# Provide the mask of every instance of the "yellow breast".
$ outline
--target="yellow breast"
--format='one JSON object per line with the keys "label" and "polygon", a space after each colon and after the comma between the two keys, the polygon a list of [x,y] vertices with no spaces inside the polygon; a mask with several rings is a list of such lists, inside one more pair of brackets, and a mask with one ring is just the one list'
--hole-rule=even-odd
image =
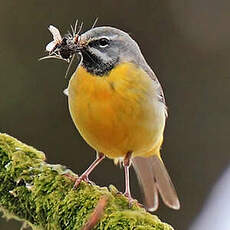
{"label": "yellow breast", "polygon": [[[154,154],[158,154],[162,139],[165,121],[164,107],[157,99],[156,91],[153,82],[143,70],[138,68],[134,64],[124,63],[117,66],[107,75],[102,77],[93,75],[88,72],[81,66],[76,70],[71,79],[69,85],[69,106],[71,115],[76,126],[82,136],[86,141],[90,145],[96,150],[103,153],[111,158],[123,157],[128,151],[132,151],[136,155]],[[150,150],[154,149],[154,153]]]}

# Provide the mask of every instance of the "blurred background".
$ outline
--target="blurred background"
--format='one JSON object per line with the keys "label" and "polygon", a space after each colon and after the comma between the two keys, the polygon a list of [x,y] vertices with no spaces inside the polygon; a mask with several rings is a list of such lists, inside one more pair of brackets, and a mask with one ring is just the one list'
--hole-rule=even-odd
{"label": "blurred background", "polygon": [[[204,230],[196,219],[203,218],[201,213],[205,212],[209,220],[215,218],[219,213],[223,212],[222,205],[215,206],[215,202],[223,195],[216,196],[213,200],[214,204],[214,214],[209,217],[209,209],[205,202],[213,197],[210,193],[218,180],[230,163],[229,152],[230,137],[229,133],[230,109],[229,103],[230,93],[230,31],[229,27],[230,15],[230,2],[226,0],[217,1],[213,0],[187,0],[167,1],[151,0],[139,1],[135,0],[97,1],[84,0],[64,1],[43,0],[17,1],[1,1],[0,14],[0,26],[1,30],[0,41],[0,132],[5,132],[45,152],[49,162],[63,164],[80,174],[95,159],[95,153],[83,140],[75,128],[68,111],[67,98],[63,93],[68,84],[68,79],[63,78],[68,64],[57,60],[38,61],[39,58],[45,55],[45,45],[53,39],[47,28],[50,23],[57,26],[64,35],[77,18],[84,23],[83,31],[91,27],[96,17],[100,17],[96,26],[109,25],[127,31],[138,42],[147,61],[155,72],[163,87],[168,107],[169,115],[165,132],[165,139],[162,151],[164,161],[175,184],[182,204],[181,210],[177,211],[170,210],[162,205],[156,213],[162,220],[171,224],[178,230],[186,230],[193,226],[193,230]],[[124,188],[123,170],[114,166],[112,160],[105,160],[92,174],[91,179],[101,186],[114,184],[121,192]],[[0,217],[0,229],[20,229],[21,223],[14,221],[7,222]],[[131,187],[134,197],[141,198],[136,178],[132,170]],[[214,221],[209,229],[215,230],[220,229]],[[222,177],[223,191],[226,183],[230,181]],[[229,202],[230,208],[230,200],[227,195],[225,202]]]}

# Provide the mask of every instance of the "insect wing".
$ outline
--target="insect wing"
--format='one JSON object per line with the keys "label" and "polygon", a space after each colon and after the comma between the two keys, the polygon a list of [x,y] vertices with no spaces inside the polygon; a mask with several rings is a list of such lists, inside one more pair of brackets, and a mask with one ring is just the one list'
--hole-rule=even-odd
{"label": "insect wing", "polygon": [[60,33],[58,29],[52,25],[51,24],[48,28],[51,33],[53,36],[53,38],[54,42],[59,43],[62,41],[62,38]]}

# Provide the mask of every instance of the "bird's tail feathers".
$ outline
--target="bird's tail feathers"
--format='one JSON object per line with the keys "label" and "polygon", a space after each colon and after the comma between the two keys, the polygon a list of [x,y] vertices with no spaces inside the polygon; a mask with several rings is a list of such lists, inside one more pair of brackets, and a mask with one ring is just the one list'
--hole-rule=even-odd
{"label": "bird's tail feathers", "polygon": [[167,170],[159,156],[155,155],[147,158],[139,157],[132,158],[132,162],[138,178],[143,193],[145,198],[145,206],[149,211],[153,211],[157,210],[159,204],[158,193],[159,193],[164,203],[169,207],[173,209],[180,209],[180,203],[177,196],[174,186],[167,171]]}

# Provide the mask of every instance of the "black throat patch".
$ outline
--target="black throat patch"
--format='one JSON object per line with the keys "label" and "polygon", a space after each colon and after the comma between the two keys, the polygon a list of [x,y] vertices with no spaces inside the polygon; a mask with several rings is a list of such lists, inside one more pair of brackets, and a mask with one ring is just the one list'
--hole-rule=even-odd
{"label": "black throat patch", "polygon": [[83,59],[82,62],[83,67],[90,73],[94,75],[102,77],[109,74],[109,73],[114,67],[118,62],[119,58],[116,59],[111,62],[105,63],[97,56],[88,51],[85,47],[81,51]]}

